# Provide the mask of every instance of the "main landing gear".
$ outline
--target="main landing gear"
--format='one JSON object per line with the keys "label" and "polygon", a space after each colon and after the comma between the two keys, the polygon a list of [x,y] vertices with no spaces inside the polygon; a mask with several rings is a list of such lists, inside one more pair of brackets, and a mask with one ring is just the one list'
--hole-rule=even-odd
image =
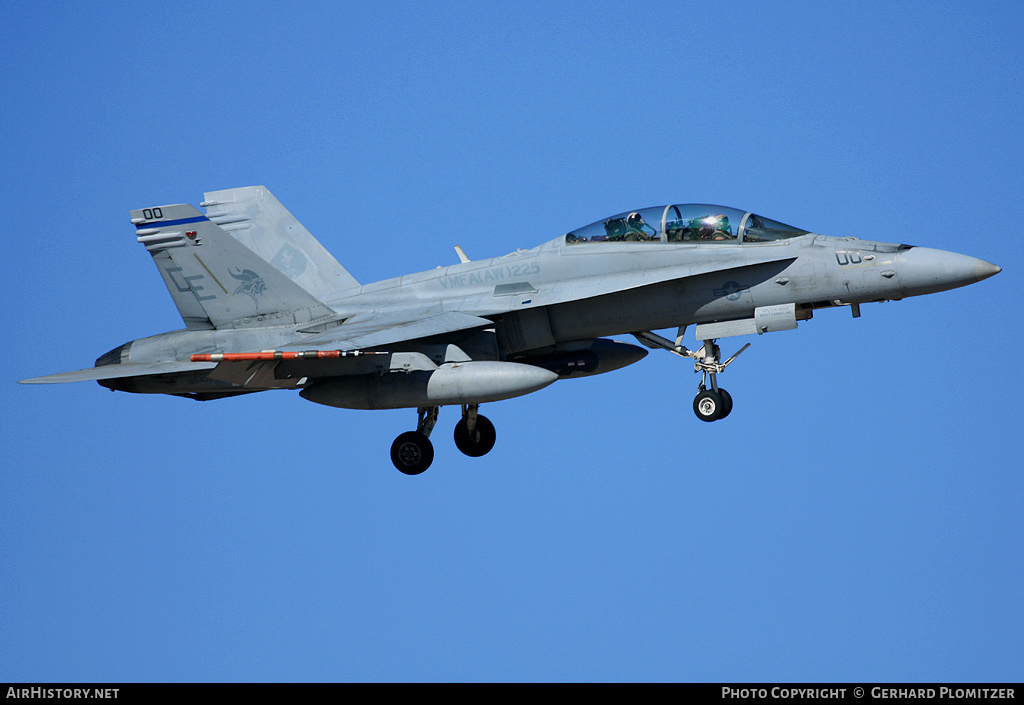
{"label": "main landing gear", "polygon": [[[419,417],[417,430],[406,432],[398,436],[391,447],[391,459],[396,468],[407,475],[418,475],[430,467],[434,456],[433,446],[429,438],[438,417],[439,407],[424,407],[418,409]],[[478,413],[478,404],[462,405],[462,418],[457,424],[454,431],[455,444],[460,451],[469,457],[481,457],[493,448],[496,438],[496,432],[492,423],[484,416]]]}
{"label": "main landing gear", "polygon": [[717,384],[717,376],[745,350],[750,346],[749,342],[724,362],[720,362],[721,352],[714,339],[704,340],[701,348],[696,351],[691,351],[681,344],[682,332],[674,343],[659,335],[646,331],[633,334],[643,343],[651,347],[661,347],[681,357],[688,357],[694,359],[694,371],[702,374],[701,382],[698,386],[698,393],[693,402],[693,409],[699,419],[709,422],[726,418],[732,412],[733,402],[731,395]]}

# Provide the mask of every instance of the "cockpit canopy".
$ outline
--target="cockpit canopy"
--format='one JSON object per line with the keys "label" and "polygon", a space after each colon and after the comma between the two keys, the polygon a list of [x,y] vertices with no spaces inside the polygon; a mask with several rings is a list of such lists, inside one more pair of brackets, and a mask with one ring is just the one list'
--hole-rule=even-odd
{"label": "cockpit canopy", "polygon": [[685,242],[704,243],[739,242],[754,243],[776,241],[804,235],[807,231],[747,212],[721,206],[698,204],[680,204],[654,207],[623,213],[597,222],[569,233],[565,237],[565,245],[605,242],[641,242],[660,243]]}

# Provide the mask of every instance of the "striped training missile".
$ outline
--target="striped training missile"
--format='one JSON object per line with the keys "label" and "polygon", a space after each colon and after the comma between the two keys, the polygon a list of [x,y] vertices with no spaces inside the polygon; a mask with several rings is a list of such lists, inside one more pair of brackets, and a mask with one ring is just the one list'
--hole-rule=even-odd
{"label": "striped training missile", "polygon": [[304,351],[266,351],[247,353],[231,353],[191,354],[190,362],[259,361],[289,360],[302,359],[333,359],[371,355],[386,355],[386,352],[345,351],[337,350],[329,351],[308,350]]}

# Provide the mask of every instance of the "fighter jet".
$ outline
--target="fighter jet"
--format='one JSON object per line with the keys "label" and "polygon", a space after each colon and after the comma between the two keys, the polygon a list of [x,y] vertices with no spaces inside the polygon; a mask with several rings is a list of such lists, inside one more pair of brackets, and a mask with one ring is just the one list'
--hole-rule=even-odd
{"label": "fighter jet", "polygon": [[[750,343],[723,361],[718,339],[793,329],[819,309],[847,306],[859,317],[861,304],[934,293],[981,281],[1001,271],[998,266],[961,254],[910,245],[817,234],[742,210],[714,205],[676,204],[639,209],[608,217],[530,249],[472,262],[456,244],[459,263],[361,286],[263,186],[207,192],[200,210],[186,203],[130,211],[137,241],[150,253],[184,321],[185,328],[126,343],[98,357],[93,368],[24,380],[28,384],[93,380],[114,391],[170,395],[207,400],[273,389],[298,390],[301,397],[318,404],[349,409],[417,409],[419,423],[392,443],[391,458],[397,469],[411,476],[425,471],[434,459],[430,436],[442,406],[462,407],[453,441],[466,456],[484,456],[495,444],[496,430],[478,406],[535,392],[559,380],[603,374],[637,362],[651,349],[663,349],[689,360],[700,377],[693,408],[698,419],[709,423],[729,417],[734,401],[717,379]],[[685,329],[692,324],[699,347],[693,351],[682,344]],[[633,335],[643,347],[608,338],[617,335]],[[653,331],[675,328],[677,336],[671,340]]]}

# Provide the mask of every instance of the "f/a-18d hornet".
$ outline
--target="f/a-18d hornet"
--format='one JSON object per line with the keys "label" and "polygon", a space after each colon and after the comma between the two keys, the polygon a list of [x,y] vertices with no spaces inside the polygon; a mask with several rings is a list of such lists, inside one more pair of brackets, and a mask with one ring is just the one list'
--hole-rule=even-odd
{"label": "f/a-18d hornet", "polygon": [[[263,186],[205,193],[205,214],[188,203],[131,210],[137,240],[150,253],[184,321],[186,328],[128,342],[99,357],[92,368],[23,381],[30,384],[93,380],[114,391],[175,395],[204,401],[271,389],[296,389],[308,401],[345,409],[418,409],[418,426],[395,439],[390,454],[397,469],[411,475],[426,471],[434,457],[430,436],[441,406],[461,406],[454,442],[465,455],[482,456],[492,449],[496,436],[493,424],[479,412],[479,405],[535,392],[558,380],[602,374],[632,364],[647,355],[645,348],[609,339],[613,335],[632,335],[646,348],[662,349],[691,360],[701,380],[692,406],[698,418],[709,423],[729,417],[734,402],[717,378],[750,343],[723,361],[717,339],[791,329],[818,309],[847,305],[859,317],[861,304],[934,293],[981,281],[999,272],[1000,267],[969,256],[922,247],[816,234],[742,210],[712,205],[678,204],[646,208],[611,216],[530,249],[473,262],[455,245],[461,263],[361,286]],[[700,347],[693,351],[682,345],[684,330],[692,324]],[[674,341],[652,331],[676,328]]]}

